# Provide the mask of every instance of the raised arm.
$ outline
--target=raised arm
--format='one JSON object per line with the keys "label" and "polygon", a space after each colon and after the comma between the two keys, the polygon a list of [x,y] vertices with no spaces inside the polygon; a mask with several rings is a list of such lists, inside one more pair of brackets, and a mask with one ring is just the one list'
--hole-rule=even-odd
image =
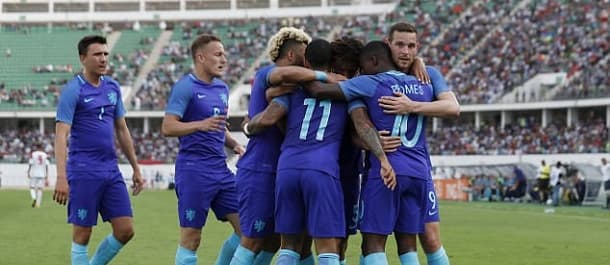
{"label": "raised arm", "polygon": [[123,152],[127,158],[129,162],[132,167],[133,173],[133,195],[138,195],[144,186],[144,181],[141,174],[134,148],[132,139],[124,117],[122,117],[114,120],[116,137]]}
{"label": "raised arm", "polygon": [[384,109],[384,113],[393,114],[403,114],[414,113],[434,117],[458,118],[460,112],[460,108],[455,95],[450,91],[440,93],[437,97],[437,100],[430,102],[420,102],[411,100],[405,95],[396,91],[393,96],[384,96],[379,99],[379,105]]}
{"label": "raised arm", "polygon": [[269,84],[274,85],[279,85],[283,83],[296,83],[307,82],[316,80],[325,81],[327,78],[327,76],[324,72],[316,71],[306,68],[298,66],[283,66],[273,68],[269,74],[268,79]]}
{"label": "raised arm", "polygon": [[308,82],[304,87],[307,92],[312,96],[319,99],[343,100],[343,101],[347,100],[342,90],[338,84],[331,84],[319,82]]}

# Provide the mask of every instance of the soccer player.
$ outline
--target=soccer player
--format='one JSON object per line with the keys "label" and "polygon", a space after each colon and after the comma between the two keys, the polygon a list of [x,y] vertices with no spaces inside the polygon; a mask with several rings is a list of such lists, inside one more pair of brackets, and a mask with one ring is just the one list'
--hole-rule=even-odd
{"label": "soccer player", "polygon": [[[344,197],[344,206],[346,225],[346,237],[341,238],[339,247],[340,255],[340,262],[342,265],[346,264],[346,252],[348,244],[348,237],[357,233],[357,229],[359,217],[358,213],[360,189],[360,174],[363,169],[362,166],[363,159],[362,150],[355,145],[352,140],[355,129],[350,121],[347,125],[341,146],[339,157],[340,174],[340,180]],[[330,42],[332,58],[331,67],[331,72],[341,74],[348,78],[352,78],[357,74],[359,66],[359,55],[363,47],[362,41],[352,38],[344,37]]]}
{"label": "soccer player", "polygon": [[[71,261],[73,265],[89,264],[94,265],[107,264],[134,235],[132,212],[129,196],[124,180],[119,170],[114,146],[115,136],[133,169],[133,194],[137,195],[143,188],[144,184],[136,158],[131,137],[124,118],[125,114],[119,84],[114,80],[104,75],[106,73],[109,53],[105,38],[100,36],[86,36],[80,40],[77,47],[83,71],[66,84],[62,91],[57,109],[56,120],[55,154],[57,166],[57,181],[53,197],[56,202],[63,205],[68,204],[68,222],[73,224]],[[99,211],[104,221],[110,221],[113,232],[103,240],[89,262],[87,247],[92,231],[92,227],[96,225]],[[70,147],[67,155],[67,137],[70,133]]]}
{"label": "soccer player", "polygon": [[224,243],[220,251],[216,264],[228,265],[239,242],[240,231],[237,204],[237,194],[234,175],[227,167],[224,146],[231,148],[236,154],[243,155],[243,148],[230,134],[226,126],[226,118],[228,107],[228,85],[219,79],[225,72],[227,65],[224,49],[220,39],[211,35],[199,35],[191,45],[191,54],[195,67],[193,73],[187,74],[174,85],[171,91],[162,125],[162,133],[166,136],[179,138],[180,148],[175,164],[176,193],[178,200],[178,212],[180,224],[180,240],[175,259],[175,265],[190,265],[198,263],[196,253],[201,240],[201,230],[205,224],[209,208],[213,210],[218,220],[229,221],[235,231]]}
{"label": "soccer player", "polygon": [[27,176],[30,181],[30,193],[32,200],[32,207],[40,208],[41,203],[43,192],[42,190],[44,186],[48,184],[48,170],[49,164],[48,155],[44,152],[42,148],[42,144],[38,143],[35,146],[36,150],[32,152],[27,173]]}
{"label": "soccer player", "polygon": [[398,192],[391,192],[383,189],[383,185],[376,176],[376,170],[379,166],[379,161],[371,159],[371,170],[362,191],[363,211],[360,229],[363,234],[363,264],[387,264],[385,253],[385,243],[388,235],[395,232],[401,264],[411,264],[412,254],[407,251],[409,235],[424,232],[424,216],[426,208],[426,181],[429,165],[424,132],[425,117],[420,115],[413,117],[406,115],[387,115],[377,102],[380,98],[398,92],[408,95],[412,100],[420,102],[429,102],[440,92],[410,76],[396,70],[388,45],[380,41],[372,41],[365,46],[360,56],[361,76],[342,82],[337,86],[316,83],[307,89],[318,98],[329,98],[353,100],[360,98],[365,102],[354,101],[350,103],[351,116],[366,109],[377,129],[391,131],[393,135],[400,136],[402,144],[397,151],[388,154],[388,158],[395,169],[398,181]]}
{"label": "soccer player", "polygon": [[[245,154],[237,163],[237,186],[239,194],[240,222],[242,229],[242,236],[240,246],[236,249],[231,265],[252,264],[269,264],[279,245],[277,241],[277,235],[274,239],[274,196],[276,171],[283,135],[277,127],[271,127],[255,135],[251,135]],[[289,83],[295,83],[316,80],[317,76],[314,71],[303,68],[305,48],[311,39],[304,31],[289,27],[285,27],[270,38],[268,50],[269,55],[274,64],[262,68],[256,73],[252,89],[248,113],[251,118],[264,110],[267,106],[266,93],[269,87]],[[313,262],[312,257],[303,262]]]}
{"label": "soccer player", "polygon": [[[380,102],[388,114],[403,114],[414,113],[430,117],[455,117],[459,115],[459,104],[453,92],[449,90],[444,79],[438,70],[432,67],[425,67],[426,71],[436,94],[433,102],[414,102],[401,93],[388,97],[383,97]],[[425,217],[426,227],[425,232],[418,235],[423,249],[426,254],[428,265],[449,265],[449,259],[442,245],[440,235],[440,216],[438,203],[431,175],[427,177],[427,209]],[[393,60],[401,72],[416,72],[421,66],[421,61],[417,59],[418,45],[416,28],[412,25],[407,23],[397,23],[391,27],[386,41],[391,48]],[[391,151],[401,145],[398,137],[393,137],[394,142],[383,147]],[[416,242],[414,238],[410,241],[413,245],[409,249],[416,251]],[[431,167],[431,162],[428,157],[429,166]],[[412,254],[415,258],[417,254]]]}
{"label": "soccer player", "polygon": [[[299,90],[292,94],[276,98],[263,112],[253,118],[246,126],[247,132],[255,134],[265,127],[272,126],[283,116],[287,115],[286,137],[282,145],[282,150],[278,164],[278,172],[276,184],[276,231],[282,235],[282,246],[277,264],[297,264],[301,256],[295,251],[302,249],[301,232],[306,229],[313,238],[318,255],[318,264],[339,264],[339,239],[345,236],[345,222],[341,187],[338,179],[339,167],[338,159],[340,146],[344,132],[346,117],[346,107],[343,101],[317,100],[303,90]],[[380,159],[381,163],[379,168],[380,174],[388,188],[392,188],[396,185],[394,172],[381,148],[376,130],[369,124],[363,123],[358,119],[354,121],[361,137]],[[307,65],[314,69],[328,69],[331,57],[330,44],[322,39],[308,45],[305,56]],[[318,75],[324,75],[319,70]]]}

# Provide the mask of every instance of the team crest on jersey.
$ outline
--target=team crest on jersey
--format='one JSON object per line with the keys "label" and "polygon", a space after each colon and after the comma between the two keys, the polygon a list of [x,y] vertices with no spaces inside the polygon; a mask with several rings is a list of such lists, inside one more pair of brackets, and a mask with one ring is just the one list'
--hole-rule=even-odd
{"label": "team crest on jersey", "polygon": [[117,93],[115,92],[111,92],[106,96],[108,96],[108,100],[110,101],[112,105],[116,105],[117,101]]}
{"label": "team crest on jersey", "polygon": [[266,222],[262,221],[264,220],[259,219],[255,221],[254,225],[254,229],[259,233],[263,231],[266,225]]}
{"label": "team crest on jersey", "polygon": [[87,218],[87,213],[88,213],[87,209],[82,208],[77,210],[77,215],[80,220],[85,220],[86,216]]}
{"label": "team crest on jersey", "polygon": [[193,221],[193,218],[194,220],[196,214],[195,210],[191,209],[187,209],[185,212],[185,218],[189,221]]}
{"label": "team crest on jersey", "polygon": [[225,105],[228,105],[228,98],[226,94],[222,93],[223,94],[219,94],[220,99],[222,100]]}

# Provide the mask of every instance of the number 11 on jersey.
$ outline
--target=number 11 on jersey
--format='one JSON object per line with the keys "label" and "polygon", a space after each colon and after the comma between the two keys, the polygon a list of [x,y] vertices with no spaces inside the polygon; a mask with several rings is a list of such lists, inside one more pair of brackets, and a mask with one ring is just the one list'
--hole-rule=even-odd
{"label": "number 11 on jersey", "polygon": [[[313,98],[304,98],[304,104],[307,108],[303,120],[299,137],[302,140],[306,140],[307,134],[309,130],[309,127],[314,110],[316,106],[317,100]],[[319,102],[319,106],[323,108],[322,117],[316,135],[316,140],[321,141],[324,139],[324,133],[327,126],[331,110],[331,100],[323,100]]]}

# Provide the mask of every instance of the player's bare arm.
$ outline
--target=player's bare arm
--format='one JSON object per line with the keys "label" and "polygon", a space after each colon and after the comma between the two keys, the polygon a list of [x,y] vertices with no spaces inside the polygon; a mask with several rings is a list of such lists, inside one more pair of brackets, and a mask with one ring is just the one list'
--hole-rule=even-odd
{"label": "player's bare arm", "polygon": [[284,84],[266,89],[265,94],[267,102],[271,102],[272,99],[280,96],[293,93],[297,88],[298,90],[297,84],[291,84],[285,83],[287,84]]}
{"label": "player's bare arm", "polygon": [[345,96],[342,91],[338,84],[331,84],[319,82],[308,82],[304,87],[309,94],[316,98],[321,99],[341,100],[345,101],[346,100]]}
{"label": "player's bare arm", "polygon": [[351,111],[350,116],[360,137],[368,147],[370,147],[369,151],[380,160],[381,168],[381,176],[383,179],[385,185],[393,191],[396,186],[397,182],[395,173],[386,156],[380,142],[379,136],[376,129],[370,120],[366,111],[365,108],[357,108]]}
{"label": "player's bare arm", "polygon": [[300,83],[312,81],[322,81],[330,83],[336,83],[340,81],[345,80],[345,77],[341,75],[332,73],[325,73],[320,71],[316,71],[306,68],[298,66],[283,66],[274,68],[269,75],[269,83],[274,86],[286,83]]}
{"label": "player's bare arm", "polygon": [[63,122],[57,122],[56,125],[55,148],[56,167],[57,173],[57,179],[55,189],[53,196],[53,200],[62,205],[65,205],[68,200],[69,192],[69,188],[67,180],[66,170],[67,152],[67,141],[68,135],[70,131],[71,125]]}
{"label": "player's bare arm", "polygon": [[265,129],[274,125],[287,113],[287,109],[282,105],[276,102],[271,102],[264,111],[258,114],[249,121],[244,127],[244,132],[248,135],[252,135],[257,134],[261,132]]}
{"label": "player's bare arm", "polygon": [[453,92],[447,91],[439,94],[436,101],[430,102],[419,102],[411,100],[405,95],[396,91],[393,96],[384,96],[379,99],[379,105],[384,109],[384,113],[393,114],[403,114],[414,113],[433,117],[456,118],[460,115],[460,106]]}
{"label": "player's bare arm", "polygon": [[165,114],[162,124],[162,131],[163,135],[171,137],[177,137],[187,135],[199,131],[211,131],[220,132],[225,129],[226,116],[221,115],[207,118],[203,120],[190,122],[184,122],[180,121],[180,116],[169,114]]}
{"label": "player's bare arm", "polygon": [[382,147],[385,153],[396,152],[402,143],[400,137],[401,136],[391,136],[391,132],[386,130],[383,130],[378,132],[380,136],[380,139]]}
{"label": "player's bare arm", "polygon": [[225,132],[225,145],[226,147],[231,149],[234,153],[241,156],[242,155],[245,153],[245,149],[244,148],[231,134],[228,128],[227,128]]}
{"label": "player's bare arm", "polygon": [[141,175],[141,172],[136,157],[132,139],[124,117],[123,118],[115,119],[115,134],[121,148],[121,149],[126,156],[129,162],[132,167],[133,173],[133,195],[137,195],[141,192],[144,187],[144,181]]}

